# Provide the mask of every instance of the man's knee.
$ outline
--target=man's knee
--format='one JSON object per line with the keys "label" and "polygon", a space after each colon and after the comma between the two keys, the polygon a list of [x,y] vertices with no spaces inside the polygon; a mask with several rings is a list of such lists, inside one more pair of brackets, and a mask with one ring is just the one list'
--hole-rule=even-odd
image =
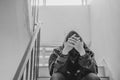
{"label": "man's knee", "polygon": [[59,73],[53,73],[53,75],[52,75],[50,80],[65,80],[65,78],[63,74]]}
{"label": "man's knee", "polygon": [[83,80],[100,80],[100,78],[94,73],[90,73],[84,77]]}

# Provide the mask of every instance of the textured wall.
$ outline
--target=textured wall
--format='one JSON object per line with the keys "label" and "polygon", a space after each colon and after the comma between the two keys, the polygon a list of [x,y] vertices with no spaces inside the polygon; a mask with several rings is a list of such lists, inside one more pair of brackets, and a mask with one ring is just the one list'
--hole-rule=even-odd
{"label": "textured wall", "polygon": [[90,41],[90,29],[89,12],[89,8],[85,6],[42,6],[44,7],[40,7],[39,12],[40,10],[39,15],[39,19],[41,22],[41,46],[42,44],[45,45],[61,45],[63,42],[66,35],[70,30],[74,30],[78,32],[88,44]]}
{"label": "textured wall", "polygon": [[14,76],[20,62],[27,46],[30,39],[30,30],[28,24],[29,26],[28,20],[26,15],[28,14],[25,8],[24,7],[25,1],[23,0],[0,0],[0,80],[12,80],[13,76]]}
{"label": "textured wall", "polygon": [[119,65],[120,57],[120,8],[119,10],[120,6],[120,1],[118,0],[93,0],[93,3],[92,1],[90,8],[91,14],[91,18],[92,30],[91,28],[92,36],[92,50],[93,48],[96,54],[96,58],[99,64],[100,62],[101,64],[102,59],[105,59],[112,74],[113,79],[116,80],[120,80],[120,75],[119,77],[120,71],[120,63]]}

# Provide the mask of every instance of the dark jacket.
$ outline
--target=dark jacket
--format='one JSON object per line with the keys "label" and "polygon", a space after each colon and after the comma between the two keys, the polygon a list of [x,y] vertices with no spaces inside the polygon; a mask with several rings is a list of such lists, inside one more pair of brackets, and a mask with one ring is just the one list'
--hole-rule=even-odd
{"label": "dark jacket", "polygon": [[[97,74],[98,72],[98,68],[96,62],[94,58],[94,54],[90,49],[86,48],[85,51],[86,52],[85,55],[81,56],[78,52],[73,52],[73,50],[71,54],[70,52],[68,55],[63,55],[62,53],[63,47],[61,46],[53,50],[52,54],[50,56],[49,60],[49,64],[48,68],[49,66],[49,71],[50,75],[51,75],[56,72],[59,72],[63,74],[68,75],[70,74],[83,77],[84,76],[88,74],[89,73],[93,73]],[[73,53],[74,53],[74,55],[72,54]]]}

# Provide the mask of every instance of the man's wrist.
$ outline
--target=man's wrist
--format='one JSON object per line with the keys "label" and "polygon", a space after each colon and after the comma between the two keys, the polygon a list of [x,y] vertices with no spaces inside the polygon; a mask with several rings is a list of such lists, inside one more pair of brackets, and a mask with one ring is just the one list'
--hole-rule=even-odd
{"label": "man's wrist", "polygon": [[85,50],[84,49],[80,51],[80,55],[82,56],[85,55]]}
{"label": "man's wrist", "polygon": [[68,55],[68,53],[64,52],[63,51],[62,55]]}
{"label": "man's wrist", "polygon": [[64,50],[62,52],[63,55],[67,55],[68,53],[68,51]]}

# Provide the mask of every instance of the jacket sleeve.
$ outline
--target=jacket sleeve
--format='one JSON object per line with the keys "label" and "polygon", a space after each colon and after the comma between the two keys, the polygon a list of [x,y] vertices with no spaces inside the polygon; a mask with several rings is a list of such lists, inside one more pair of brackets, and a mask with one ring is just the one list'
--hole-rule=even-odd
{"label": "jacket sleeve", "polygon": [[86,50],[86,54],[82,56],[80,56],[78,62],[80,65],[81,66],[85,69],[86,69],[86,71],[94,73],[96,73],[97,75],[98,71],[98,67],[94,58],[94,53],[90,50]]}
{"label": "jacket sleeve", "polygon": [[49,72],[51,76],[54,72],[58,72],[58,71],[62,72],[66,71],[63,69],[65,69],[65,65],[68,58],[68,55],[63,55],[59,49],[54,49],[51,55],[50,54],[49,63],[49,64],[48,68],[49,66]]}

